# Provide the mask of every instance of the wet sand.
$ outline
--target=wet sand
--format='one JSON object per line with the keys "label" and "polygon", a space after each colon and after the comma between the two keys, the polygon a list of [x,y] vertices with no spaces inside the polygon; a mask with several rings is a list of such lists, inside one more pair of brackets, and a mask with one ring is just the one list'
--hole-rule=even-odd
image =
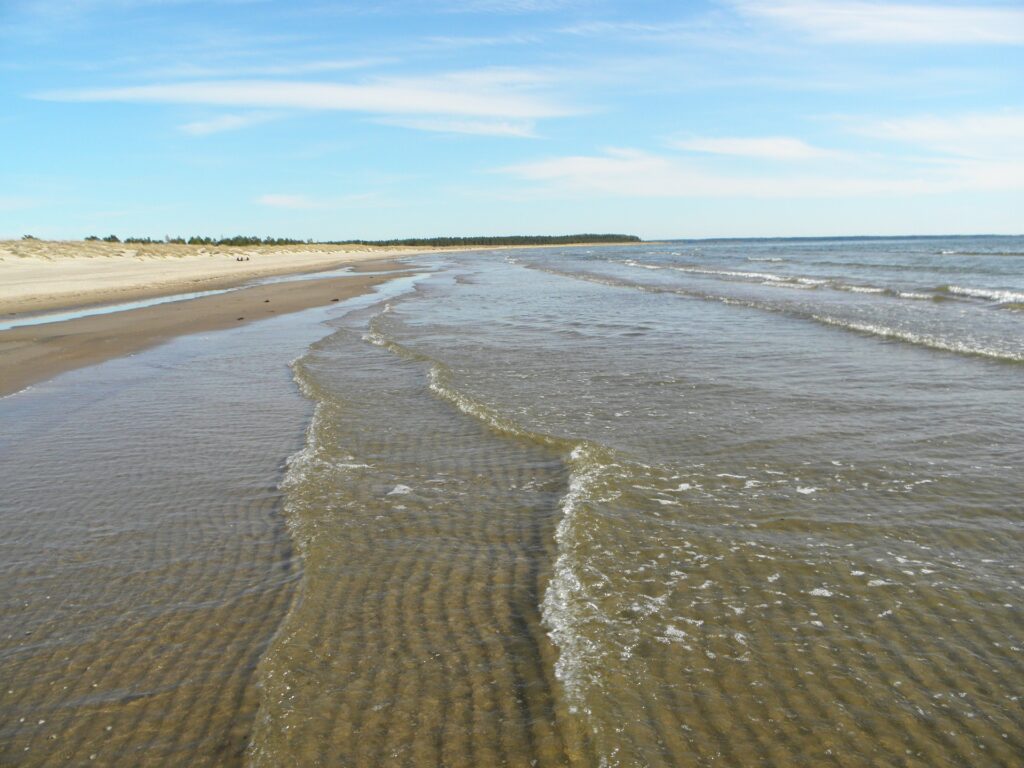
{"label": "wet sand", "polygon": [[[220,294],[126,311],[42,325],[22,327],[0,332],[0,356],[5,361],[0,370],[0,397],[62,372],[140,351],[179,335],[216,330],[347,299],[401,274],[402,265],[392,260],[376,260],[353,266],[353,272],[390,271],[387,275],[360,274],[349,276],[260,285]],[[142,298],[138,293],[123,298]]]}

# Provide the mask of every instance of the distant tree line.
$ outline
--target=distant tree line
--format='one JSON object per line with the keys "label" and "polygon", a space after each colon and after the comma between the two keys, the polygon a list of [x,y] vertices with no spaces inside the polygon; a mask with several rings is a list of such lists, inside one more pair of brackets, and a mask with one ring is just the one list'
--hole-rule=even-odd
{"label": "distant tree line", "polygon": [[179,244],[225,246],[283,245],[309,244],[316,242],[312,240],[305,240],[251,236],[236,236],[224,238],[215,238],[202,236],[182,237],[167,236],[161,240],[148,237],[126,237],[123,241],[117,236],[112,234],[102,238],[92,235],[85,237],[85,241],[99,241],[115,243],[138,244]]}
{"label": "distant tree line", "polygon": [[[430,247],[469,246],[508,246],[551,245],[585,243],[617,243],[640,242],[640,238],[632,235],[614,234],[587,234],[557,236],[495,236],[415,238],[382,240],[354,240],[322,241],[237,235],[232,237],[220,238],[193,236],[188,238],[167,236],[162,240],[145,237],[127,237],[123,242],[133,244],[149,244],[162,243],[219,246],[298,245],[302,244],[404,246]],[[102,238],[92,235],[85,237],[86,241],[122,242],[116,235],[112,234]]]}

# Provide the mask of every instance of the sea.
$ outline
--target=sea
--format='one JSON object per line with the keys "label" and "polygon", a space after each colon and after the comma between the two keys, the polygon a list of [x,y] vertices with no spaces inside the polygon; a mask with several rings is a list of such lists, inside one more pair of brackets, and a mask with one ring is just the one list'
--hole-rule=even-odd
{"label": "sea", "polygon": [[0,760],[1,764],[412,766],[1020,766],[1024,753],[1024,236],[693,241],[448,253],[411,259],[417,272],[349,303],[194,338],[70,374],[0,401],[0,488]]}

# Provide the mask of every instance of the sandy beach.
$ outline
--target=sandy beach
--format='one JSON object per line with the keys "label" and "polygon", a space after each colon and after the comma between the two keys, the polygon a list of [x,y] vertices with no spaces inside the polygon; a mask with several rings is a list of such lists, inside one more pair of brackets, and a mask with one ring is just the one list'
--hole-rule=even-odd
{"label": "sandy beach", "polygon": [[0,314],[7,320],[44,311],[128,301],[198,291],[233,288],[264,277],[327,271],[351,264],[354,272],[390,271],[389,275],[359,275],[251,286],[234,291],[127,311],[0,331],[0,397],[67,370],[136,352],[178,335],[218,329],[349,298],[399,274],[402,267],[394,258],[419,253],[425,249],[401,248],[302,246],[240,248],[162,244],[127,245],[118,243],[23,240],[0,242]]}
{"label": "sandy beach", "polygon": [[344,265],[418,253],[427,249],[316,245],[231,247],[166,244],[131,244],[88,241],[48,241],[30,240],[0,241],[0,316],[124,301],[178,293],[236,286],[260,277],[326,270]]}

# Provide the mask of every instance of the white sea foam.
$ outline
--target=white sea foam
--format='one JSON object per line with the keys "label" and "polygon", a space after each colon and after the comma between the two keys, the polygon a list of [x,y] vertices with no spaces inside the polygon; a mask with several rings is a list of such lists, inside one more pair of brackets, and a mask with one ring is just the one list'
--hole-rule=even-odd
{"label": "white sea foam", "polygon": [[935,299],[935,295],[926,293],[907,291],[903,292],[899,292],[898,295],[900,298],[916,300],[931,300]]}
{"label": "white sea foam", "polygon": [[812,315],[813,319],[826,324],[876,336],[894,339],[929,348],[963,354],[975,355],[1016,362],[1024,362],[1024,354],[1007,350],[999,350],[955,340],[948,340],[934,336],[907,331],[874,324],[850,321],[825,315]]}
{"label": "white sea foam", "polygon": [[688,633],[672,625],[668,625],[663,633],[670,638],[679,640],[688,637]]}
{"label": "white sea foam", "polygon": [[833,593],[828,589],[823,587],[819,587],[811,590],[807,593],[813,596],[824,597],[832,597]]}
{"label": "white sea foam", "polygon": [[785,281],[790,279],[773,273],[756,272],[733,270],[720,270],[692,267],[684,267],[678,266],[671,268],[677,271],[688,273],[718,276],[733,277],[747,279],[754,279],[774,282],[775,281]]}
{"label": "white sea foam", "polygon": [[[763,285],[790,289],[799,288],[805,289],[827,287],[841,291],[873,295],[894,294],[891,289],[879,286],[844,283],[835,278],[801,276],[743,270],[721,269],[691,266],[672,266],[668,267],[629,260],[624,263],[630,266],[652,270],[670,269],[681,272],[700,275],[717,276],[758,281]],[[923,299],[933,299],[933,295],[910,292],[895,294],[904,298]],[[786,260],[779,258],[750,258],[746,261],[757,262],[781,262]]]}
{"label": "white sea foam", "polygon": [[7,394],[0,396],[0,400],[12,397],[28,391],[32,389],[32,384],[23,388]]}
{"label": "white sea foam", "polygon": [[569,461],[572,472],[568,491],[561,501],[562,516],[555,533],[558,554],[554,564],[552,576],[541,605],[542,618],[549,631],[549,635],[560,651],[555,667],[555,674],[565,687],[572,711],[577,711],[583,705],[585,665],[597,652],[596,645],[583,634],[582,626],[586,620],[585,610],[588,602],[584,586],[576,572],[575,543],[577,520],[580,505],[588,498],[592,487],[601,470],[601,465],[593,459],[586,445],[578,445],[571,453]]}
{"label": "white sea foam", "polygon": [[956,286],[951,284],[947,289],[949,293],[974,298],[986,299],[1001,303],[1011,303],[1024,302],[1024,292],[1005,290]]}

